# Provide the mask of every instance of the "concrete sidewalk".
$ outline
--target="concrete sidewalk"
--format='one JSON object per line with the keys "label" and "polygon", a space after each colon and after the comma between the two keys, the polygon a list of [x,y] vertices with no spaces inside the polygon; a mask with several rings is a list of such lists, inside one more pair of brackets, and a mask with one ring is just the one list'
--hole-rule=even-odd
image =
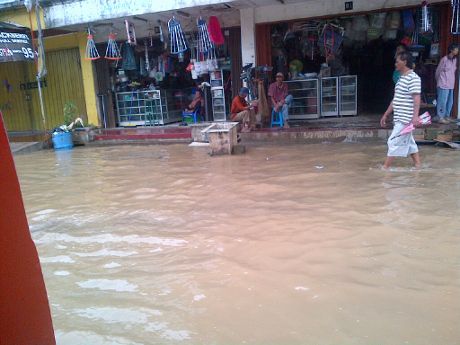
{"label": "concrete sidewalk", "polygon": [[34,152],[42,149],[44,145],[40,142],[10,142],[10,146],[12,154],[20,154]]}

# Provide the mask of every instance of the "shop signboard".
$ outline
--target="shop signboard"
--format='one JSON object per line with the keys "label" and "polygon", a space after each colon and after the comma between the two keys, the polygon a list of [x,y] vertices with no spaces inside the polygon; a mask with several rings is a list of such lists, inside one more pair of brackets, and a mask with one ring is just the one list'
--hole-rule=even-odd
{"label": "shop signboard", "polygon": [[32,45],[29,29],[22,27],[0,22],[0,62],[23,61],[33,62],[35,55]]}

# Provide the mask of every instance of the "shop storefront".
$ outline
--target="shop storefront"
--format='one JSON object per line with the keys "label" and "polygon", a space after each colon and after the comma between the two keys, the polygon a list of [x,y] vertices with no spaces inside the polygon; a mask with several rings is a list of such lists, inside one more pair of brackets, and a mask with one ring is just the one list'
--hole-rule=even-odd
{"label": "shop storefront", "polygon": [[257,64],[273,66],[272,76],[281,71],[286,77],[290,92],[295,97],[290,112],[290,119],[299,121],[322,118],[359,115],[379,116],[385,111],[393,96],[394,84],[393,78],[395,53],[397,46],[403,44],[414,57],[416,71],[422,79],[422,102],[425,107],[432,108],[436,95],[435,71],[440,58],[444,55],[450,36],[446,23],[449,19],[450,4],[429,5],[427,12],[421,6],[381,10],[347,16],[308,18],[272,23],[258,24],[256,32]]}
{"label": "shop storefront", "polygon": [[[95,44],[96,54],[84,63],[94,63],[97,83],[96,90],[99,102],[99,110],[102,126],[108,127],[153,126],[181,122],[184,109],[196,110],[203,120],[225,121],[234,89],[240,86],[239,75],[241,66],[240,33],[239,28],[225,28],[221,30],[221,40],[216,43],[211,38],[203,36],[204,30],[199,24],[187,30],[181,28],[180,32],[169,29],[167,23],[161,23],[157,26],[138,20],[135,27],[128,22],[126,32],[120,32],[114,43],[106,42]],[[180,19],[174,17],[169,24],[180,24]],[[200,94],[201,100],[197,105],[193,101],[197,97],[196,93]],[[104,30],[98,27],[97,35],[105,35]],[[206,20],[200,19],[201,26],[207,25]],[[146,33],[136,35],[135,30]],[[110,27],[105,30],[110,34]],[[238,79],[232,78],[237,73]]]}
{"label": "shop storefront", "polygon": [[[447,45],[458,37],[450,34],[452,8],[450,2],[431,0],[428,15],[430,27],[425,30],[421,2],[414,0],[399,0],[391,3],[381,0],[364,3],[355,2],[353,11],[344,11],[342,2],[334,0],[281,2],[254,0],[250,3],[232,1],[228,3],[207,5],[205,0],[195,7],[188,1],[188,7],[173,9],[165,5],[164,12],[153,12],[147,7],[134,10],[124,3],[122,8],[112,8],[109,1],[102,1],[88,18],[64,15],[70,11],[81,11],[76,2],[57,3],[45,9],[47,24],[53,30],[73,33],[48,38],[56,43],[49,51],[53,63],[49,65],[50,72],[43,89],[51,95],[45,102],[51,105],[53,123],[60,121],[63,104],[70,100],[76,103],[82,115],[87,115],[88,123],[104,127],[164,125],[181,122],[183,109],[192,103],[199,85],[204,85],[201,117],[205,120],[224,120],[229,114],[230,102],[241,86],[241,67],[251,62],[260,68],[255,70],[256,76],[267,81],[264,91],[277,72],[284,73],[294,102],[290,111],[292,121],[308,121],[324,118],[334,119],[342,116],[381,115],[392,98],[393,90],[394,55],[397,45],[404,42],[417,61],[415,69],[422,79],[424,106],[432,104],[436,91],[434,74],[438,61],[446,52]],[[38,115],[33,89],[21,96],[14,87],[0,101],[8,107],[12,99],[21,99],[17,112],[31,115],[19,117],[23,123],[9,126],[18,130],[36,127],[34,118]],[[208,26],[209,18],[215,16],[222,26],[223,44],[214,44],[212,50],[200,48],[200,30],[197,23],[201,15]],[[16,69],[2,73],[5,85],[28,84],[33,78]],[[174,17],[181,24],[186,47],[179,47],[177,37],[173,41],[167,22]],[[85,49],[88,43],[85,32],[90,28],[98,56],[85,56]],[[56,73],[66,77],[51,82],[51,77]],[[110,32],[116,34],[108,53]],[[49,92],[52,83],[55,95]],[[52,67],[58,70],[51,74]],[[100,13],[107,13],[103,19]],[[16,122],[17,116],[11,116]]]}
{"label": "shop storefront", "polygon": [[[63,107],[71,103],[76,107],[78,114],[88,124],[88,119],[86,109],[86,104],[79,52],[78,48],[52,50],[46,53],[47,63],[47,74],[41,81],[41,85],[46,115],[45,124],[47,131],[64,123]],[[8,131],[43,131],[43,124],[41,114],[38,87],[36,76],[36,67],[34,63],[20,62],[8,62],[3,64],[0,73],[0,78],[2,82],[2,92],[0,92],[0,105]]]}

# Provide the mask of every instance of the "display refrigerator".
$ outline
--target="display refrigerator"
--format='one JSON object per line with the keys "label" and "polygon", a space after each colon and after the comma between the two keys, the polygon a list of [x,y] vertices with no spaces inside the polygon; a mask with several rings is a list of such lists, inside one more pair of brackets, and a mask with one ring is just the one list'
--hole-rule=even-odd
{"label": "display refrigerator", "polygon": [[349,76],[343,76],[339,77],[339,83],[340,107],[339,112],[340,116],[353,116],[357,115],[357,75],[351,75]]}
{"label": "display refrigerator", "polygon": [[339,102],[338,81],[338,77],[326,77],[321,79],[321,116],[325,117],[332,116],[339,116]]}
{"label": "display refrigerator", "polygon": [[319,79],[305,79],[303,80],[296,80],[286,81],[288,88],[288,92],[293,98],[291,106],[289,109],[289,120],[297,120],[314,119],[319,118],[320,114],[319,83]]}

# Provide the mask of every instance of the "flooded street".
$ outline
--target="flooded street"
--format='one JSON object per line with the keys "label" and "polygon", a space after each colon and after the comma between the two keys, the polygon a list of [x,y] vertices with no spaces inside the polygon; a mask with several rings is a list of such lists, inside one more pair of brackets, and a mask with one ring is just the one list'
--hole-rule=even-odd
{"label": "flooded street", "polygon": [[78,149],[64,152],[44,151],[15,157],[32,236],[38,248],[50,301],[57,341],[61,345],[217,344],[389,344],[460,344],[460,153],[452,150],[421,146],[423,170],[410,171],[410,159],[397,160],[392,172],[380,170],[386,151],[385,144],[335,144],[250,147],[244,156],[209,157],[206,148],[191,148],[184,145],[160,146],[124,146]]}

